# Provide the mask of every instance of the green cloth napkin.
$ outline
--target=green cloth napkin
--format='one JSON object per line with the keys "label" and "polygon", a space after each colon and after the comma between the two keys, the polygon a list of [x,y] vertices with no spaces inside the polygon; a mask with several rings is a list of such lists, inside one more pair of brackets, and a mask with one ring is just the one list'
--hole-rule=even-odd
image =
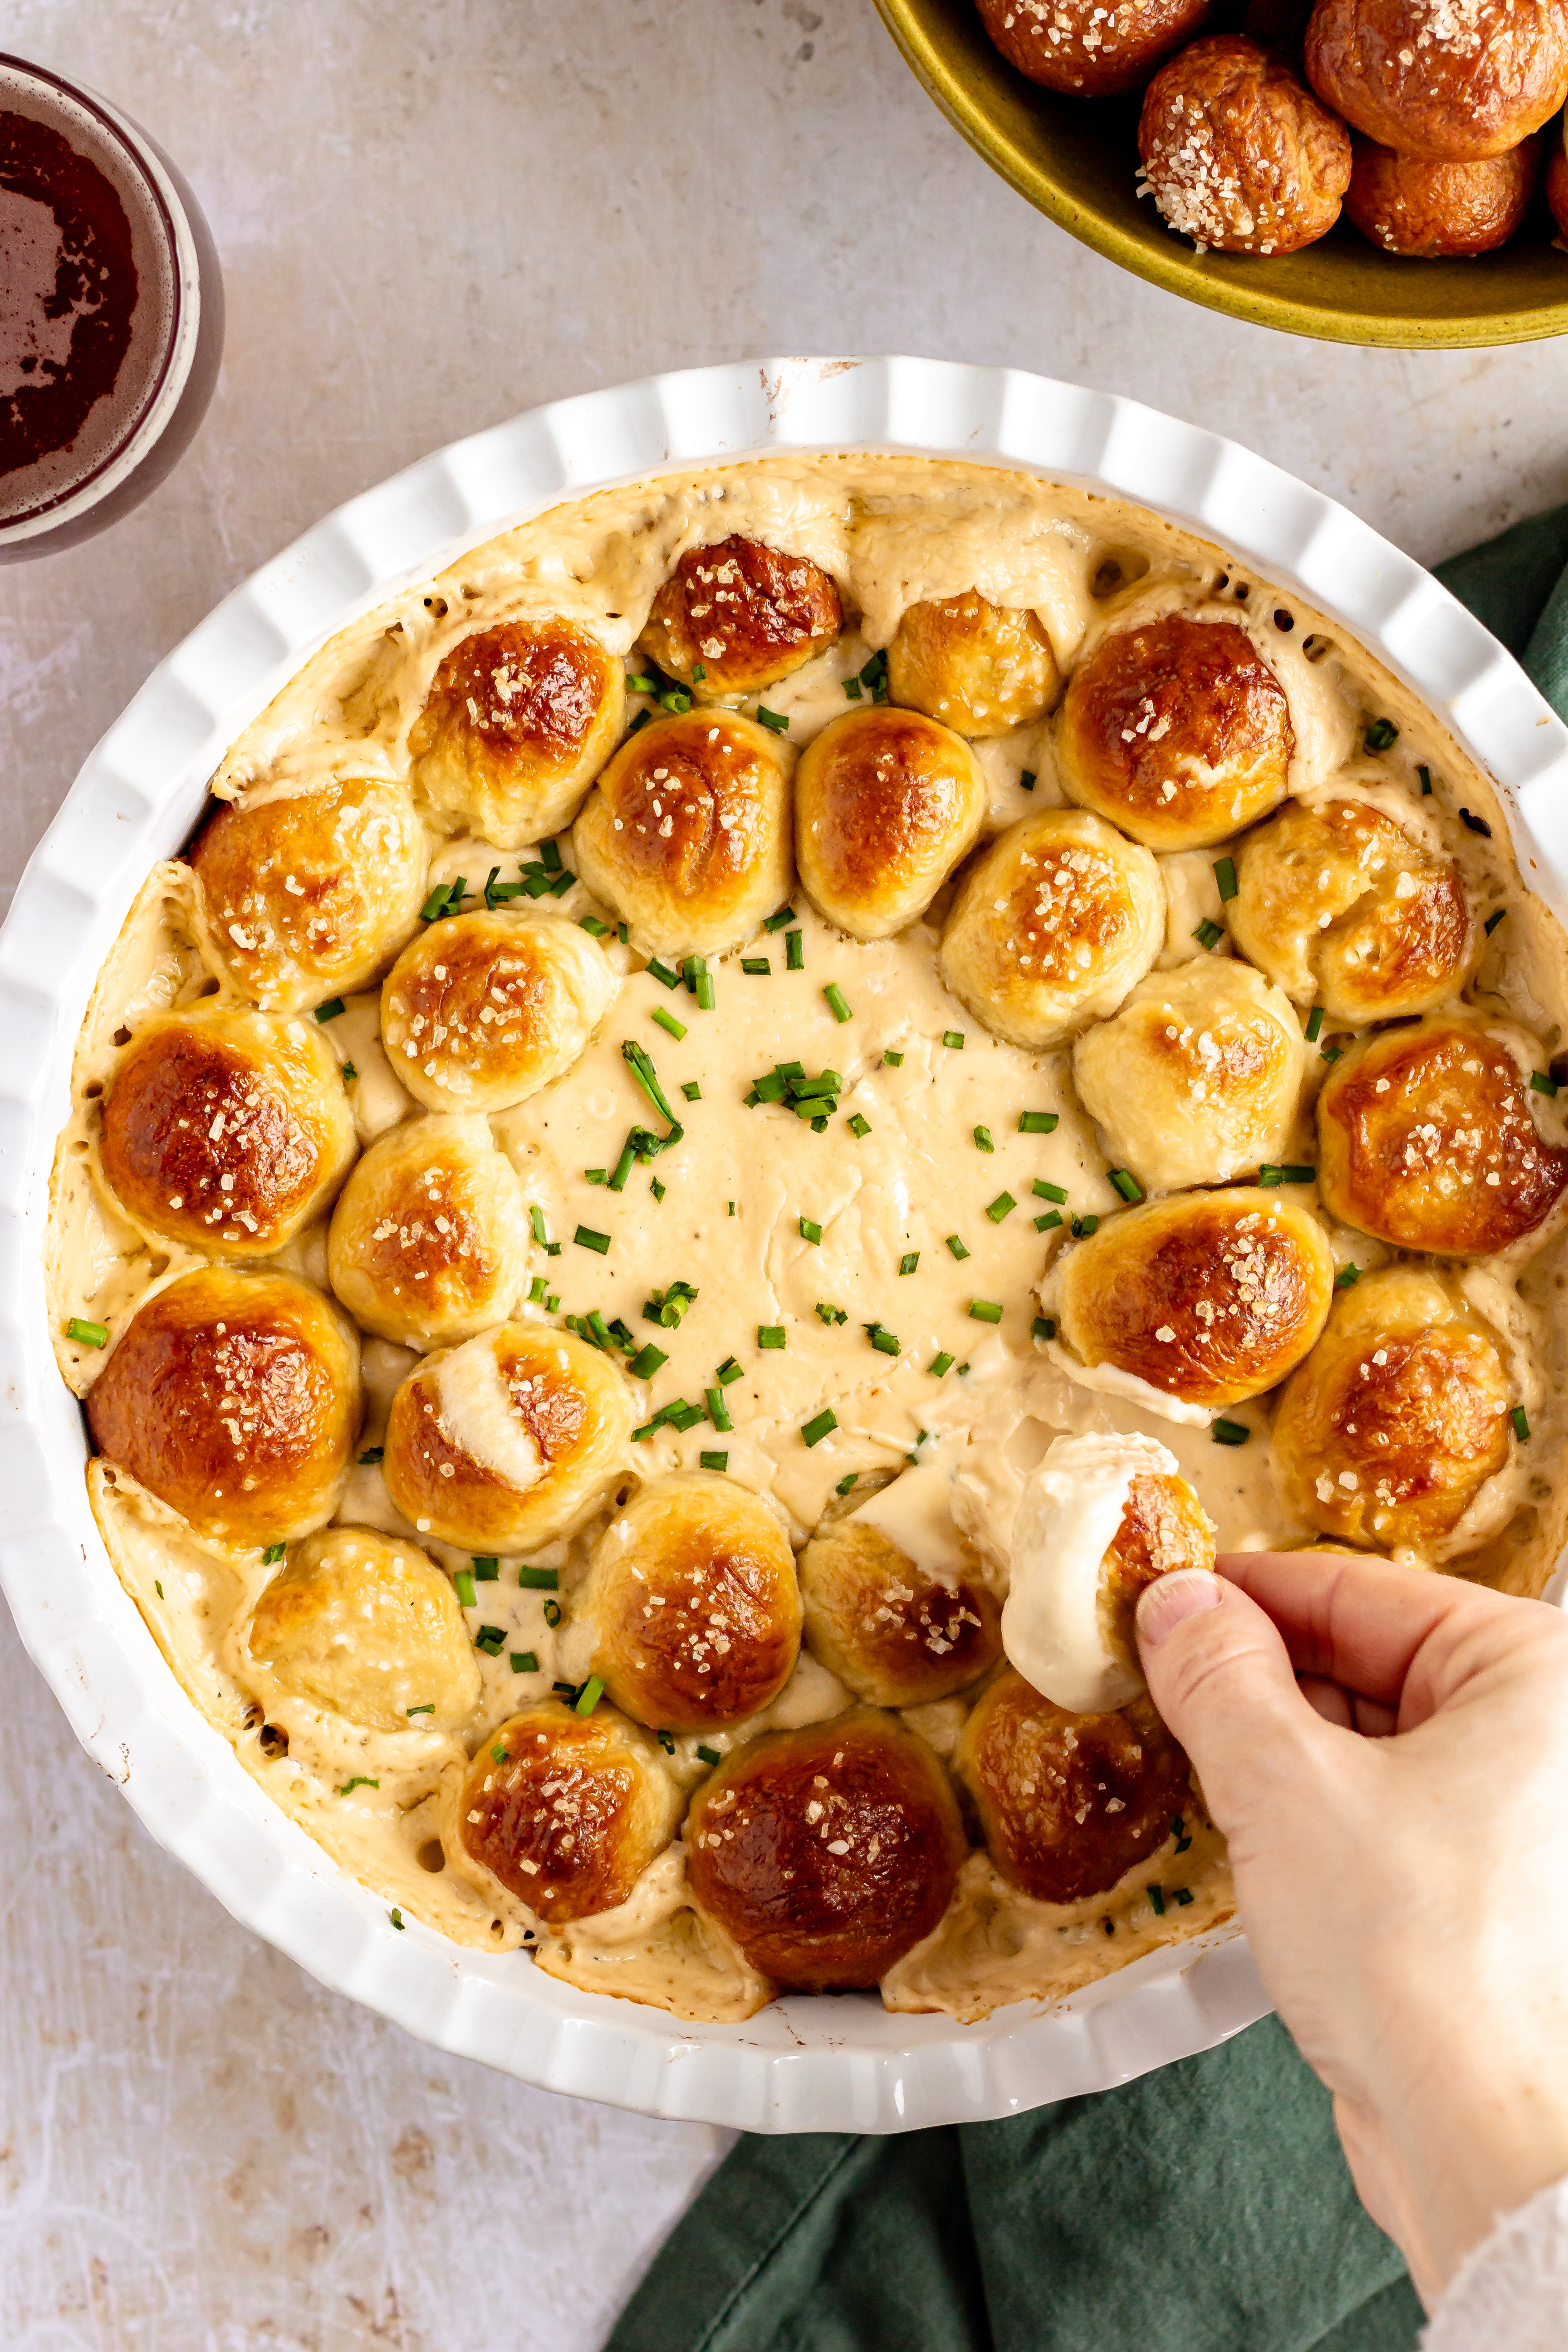
{"label": "green cloth napkin", "polygon": [[[1272,2017],[1219,2046],[1102,2095],[1073,2099],[1011,2119],[881,2137],[835,2134],[743,2137],[676,2228],[618,2321],[605,2352],[1413,2352],[1423,2317],[1401,2257],[1359,2207],[1333,2129],[1329,2099]],[[1568,716],[1568,507],[1531,520],[1437,568],[1438,576],[1512,650],[1561,716]]]}

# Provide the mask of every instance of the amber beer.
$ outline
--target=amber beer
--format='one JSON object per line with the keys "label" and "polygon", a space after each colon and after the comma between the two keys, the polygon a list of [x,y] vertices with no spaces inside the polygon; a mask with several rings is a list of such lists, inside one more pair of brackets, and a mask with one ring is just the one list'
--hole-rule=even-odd
{"label": "amber beer", "polygon": [[0,53],[0,562],[49,552],[91,535],[140,502],[178,460],[202,420],[216,381],[224,332],[221,276],[209,232],[189,187],[152,140],[110,103],[37,66]]}

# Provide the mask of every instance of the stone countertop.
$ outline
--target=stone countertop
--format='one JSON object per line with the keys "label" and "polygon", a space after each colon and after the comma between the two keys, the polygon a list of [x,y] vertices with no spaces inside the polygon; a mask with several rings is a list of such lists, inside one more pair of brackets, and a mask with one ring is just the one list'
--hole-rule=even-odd
{"label": "stone countertop", "polygon": [[[185,464],[130,520],[75,551],[0,571],[0,906],[85,753],[156,661],[237,581],[328,509],[437,445],[540,402],[655,370],[754,352],[899,350],[1021,365],[1131,394],[1237,437],[1336,495],[1417,556],[1431,560],[1568,492],[1561,342],[1450,355],[1366,352],[1268,334],[1212,315],[1125,276],[1035,215],[963,144],[920,91],[863,0],[10,0],[5,47],[82,78],[119,101],[175,155],[208,212],[226,272],[229,341],[215,408]],[[5,1622],[0,1629],[0,2259],[8,2352],[450,2352],[528,2342],[544,2352],[587,2352],[726,2137],[559,2099],[425,2049],[253,1939],[157,1847],[78,1748]]]}

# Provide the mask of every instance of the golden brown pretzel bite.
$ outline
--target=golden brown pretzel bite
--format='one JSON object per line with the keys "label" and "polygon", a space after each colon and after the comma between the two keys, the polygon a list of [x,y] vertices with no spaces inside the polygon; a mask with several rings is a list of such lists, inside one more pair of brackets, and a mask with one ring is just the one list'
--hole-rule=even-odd
{"label": "golden brown pretzel bite", "polygon": [[1352,168],[1349,138],[1342,123],[1281,60],[1241,35],[1217,35],[1196,40],[1164,64],[1148,87],[1140,118],[1138,142],[1142,171],[1158,209],[1171,227],[1192,237],[1198,249],[1278,256],[1291,253],[1324,236],[1337,218]]}
{"label": "golden brown pretzel bite", "polygon": [[931,1703],[969,1686],[995,1663],[1001,1649],[996,1604],[981,1580],[973,1552],[963,1545],[946,1574],[922,1568],[910,1559],[882,1528],[844,1512],[828,1515],[800,1557],[799,1570],[806,1634],[813,1654],[860,1699],[879,1706],[900,1708]]}
{"label": "golden brown pretzel bite", "polygon": [[375,1140],[363,1155],[337,1202],[329,1234],[329,1273],[334,1293],[362,1328],[397,1344],[421,1349],[455,1343],[507,1319],[526,1284],[531,1241],[528,1205],[521,1181],[482,1119],[431,1117],[404,1122]]}
{"label": "golden brown pretzel bite", "polygon": [[245,1636],[240,1677],[269,1708],[279,1696],[302,1699],[353,1722],[384,1733],[453,1729],[464,1722],[479,1704],[482,1685],[469,1635],[450,1581],[418,1547],[365,1528],[331,1526],[297,1546],[257,1603]]}
{"label": "golden brown pretzel bite", "polygon": [[782,1986],[812,1991],[868,1987],[938,1923],[947,1906],[966,1847],[956,1801],[934,1753],[889,1716],[858,1709],[803,1730],[765,1734],[730,1755],[693,1800],[687,1832],[689,1878],[698,1904],[724,1927],[754,1967]]}
{"label": "golden brown pretzel bite", "polygon": [[984,775],[966,740],[924,713],[883,704],[851,711],[826,726],[802,755],[795,787],[796,861],[802,883],[821,913],[851,936],[864,940],[889,936],[916,919],[978,837],[988,801]]}
{"label": "golden brown pretzel bite", "polygon": [[1036,612],[999,607],[972,590],[950,599],[915,603],[905,610],[888,650],[889,691],[893,703],[919,709],[966,737],[986,737],[1037,722],[1056,704],[1062,683],[1050,640]]}
{"label": "golden brown pretzel bite", "polygon": [[1534,188],[1539,162],[1539,141],[1532,136],[1501,154],[1468,163],[1403,154],[1358,136],[1352,142],[1354,162],[1344,208],[1362,235],[1384,250],[1413,257],[1467,257],[1497,249],[1513,236],[1524,221]]}
{"label": "golden brown pretzel bite", "polygon": [[980,19],[989,37],[1007,61],[1042,87],[1089,97],[1115,95],[1139,87],[1167,55],[1198,31],[1210,14],[1210,0],[1114,0],[1108,6],[1100,0],[979,0]]}
{"label": "golden brown pretzel bite", "polygon": [[430,923],[403,951],[383,986],[381,1013],[383,1043],[398,1079],[419,1102],[435,1111],[493,1112],[524,1100],[567,1070],[582,1052],[619,989],[619,976],[597,940],[562,915],[477,911]]}
{"label": "golden brown pretzel bite", "polygon": [[1358,131],[1401,153],[1462,162],[1500,155],[1542,128],[1568,95],[1568,20],[1556,0],[1319,0],[1307,30],[1305,60],[1311,86]]}
{"label": "golden brown pretzel bite", "polygon": [[832,578],[813,562],[736,535],[715,545],[688,550],[656,595],[639,643],[661,668],[689,685],[700,703],[746,695],[788,676],[838,637],[843,625],[839,595]]}
{"label": "golden brown pretzel bite", "polygon": [[623,665],[582,625],[553,615],[505,621],[465,637],[441,660],[409,737],[413,785],[426,806],[442,814],[461,819],[474,835],[507,849],[546,838],[570,822],[598,770],[608,757],[624,724],[625,691]]}

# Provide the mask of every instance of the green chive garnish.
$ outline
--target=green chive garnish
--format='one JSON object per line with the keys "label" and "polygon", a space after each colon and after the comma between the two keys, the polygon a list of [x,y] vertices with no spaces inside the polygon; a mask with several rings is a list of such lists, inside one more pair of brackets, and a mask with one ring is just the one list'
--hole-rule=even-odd
{"label": "green chive garnish", "polygon": [[905,1254],[900,1259],[898,1271],[900,1277],[913,1275],[918,1269],[920,1252],[910,1252]]}
{"label": "green chive garnish", "polygon": [[499,1559],[494,1556],[473,1556],[471,1559],[472,1571],[477,1581],[493,1581],[499,1580],[500,1570]]}
{"label": "green chive garnish", "polygon": [[1062,1205],[1066,1203],[1068,1196],[1066,1189],[1040,1179],[1035,1179],[1031,1184],[1034,1196]]}
{"label": "green chive garnish", "polygon": [[1558,1082],[1547,1072],[1533,1070],[1529,1083],[1531,1090],[1549,1097],[1554,1097],[1559,1091]]}
{"label": "green chive garnish", "polygon": [[1215,861],[1213,868],[1217,883],[1222,902],[1227,902],[1237,895],[1237,882],[1234,859],[1226,856]]}
{"label": "green chive garnish", "polygon": [[900,1343],[896,1336],[879,1323],[871,1323],[864,1327],[872,1348],[879,1352],[895,1357],[900,1353]]}
{"label": "green chive garnish", "polygon": [[287,1546],[283,1543],[279,1542],[269,1545],[263,1549],[262,1561],[264,1565],[274,1565],[282,1561],[286,1557]]}
{"label": "green chive garnish", "polygon": [[314,1017],[318,1024],[325,1024],[342,1014],[345,1009],[342,998],[339,997],[327,1001],[314,1009]]}
{"label": "green chive garnish", "polygon": [[1247,1444],[1251,1433],[1249,1426],[1222,1417],[1212,1423],[1210,1433],[1213,1442],[1223,1446],[1237,1447]]}
{"label": "green chive garnish", "polygon": [[822,1238],[822,1228],[820,1223],[802,1216],[798,1220],[798,1230],[801,1238],[811,1244],[820,1244]]}
{"label": "green chive garnish", "polygon": [[1321,1034],[1325,1009],[1321,1005],[1313,1005],[1306,1024],[1305,1034],[1306,1042],[1317,1044]]}
{"label": "green chive garnish", "polygon": [[1091,1236],[1097,1230],[1100,1220],[1098,1215],[1076,1215],[1071,1218],[1070,1231],[1075,1237],[1086,1238]]}
{"label": "green chive garnish", "polygon": [[1225,936],[1223,927],[1211,919],[1205,918],[1190,935],[1197,940],[1205,951],[1212,950]]}
{"label": "green chive garnish", "polygon": [[758,1326],[756,1332],[756,1339],[759,1349],[765,1350],[783,1350],[786,1345],[786,1336],[785,1328],[781,1326]]}
{"label": "green chive garnish", "polygon": [[1053,1210],[1038,1216],[1034,1220],[1035,1229],[1038,1234],[1062,1226],[1064,1221],[1059,1210]]}
{"label": "green chive garnish", "polygon": [[786,904],[763,919],[763,929],[770,934],[775,933],[795,920],[795,910],[793,905]]}
{"label": "green chive garnish", "polygon": [[686,1025],[681,1023],[663,1006],[655,1006],[651,1016],[654,1022],[678,1041],[683,1039],[687,1034]]}
{"label": "green chive garnish", "polygon": [[728,1385],[742,1377],[742,1369],[733,1356],[726,1360],[717,1370],[716,1378],[721,1385]]}
{"label": "green chive garnish", "polygon": [[1112,1169],[1107,1171],[1109,1181],[1123,1200],[1131,1203],[1141,1201],[1144,1196],[1142,1189],[1129,1171],[1122,1169]]}
{"label": "green chive garnish", "polygon": [[831,1408],[826,1408],[804,1425],[801,1430],[802,1438],[807,1447],[814,1447],[838,1426],[836,1414]]}
{"label": "green chive garnish", "polygon": [[829,1327],[844,1325],[847,1318],[846,1311],[827,1302],[818,1301],[815,1309],[819,1319]]}
{"label": "green chive garnish", "polygon": [[715,1768],[722,1761],[721,1752],[706,1745],[699,1744],[696,1752],[700,1759],[710,1768]]}
{"label": "green chive garnish", "polygon": [[900,1051],[885,1051],[882,1056],[883,1066],[895,1067],[901,1066],[905,1055]]}
{"label": "green chive garnish", "polygon": [[578,918],[578,927],[583,929],[595,939],[601,939],[609,933],[611,926],[592,915]]}
{"label": "green chive garnish", "polygon": [[994,1151],[994,1146],[989,1127],[977,1125],[973,1130],[973,1139],[976,1147],[984,1152],[989,1153]]}
{"label": "green chive garnish", "polygon": [[965,1043],[965,1034],[951,1030],[943,1033],[942,1041],[944,1046],[953,1050],[963,1050]]}
{"label": "green chive garnish", "polygon": [[727,1450],[706,1450],[700,1453],[699,1462],[701,1468],[721,1473],[727,1472],[729,1454]]}
{"label": "green chive garnish", "polygon": [[456,1572],[453,1579],[455,1592],[462,1608],[472,1608],[478,1606],[478,1601],[474,1576],[471,1570],[464,1570]]}
{"label": "green chive garnish", "polygon": [[705,1406],[711,1424],[719,1433],[731,1433],[733,1425],[724,1402],[722,1387],[716,1386],[704,1389]]}
{"label": "green chive garnish", "polygon": [[574,1244],[602,1255],[606,1255],[610,1246],[610,1237],[602,1232],[579,1224],[574,1234]]}
{"label": "green chive garnish", "polygon": [[1055,1131],[1059,1123],[1059,1115],[1048,1112],[1026,1111],[1019,1115],[1018,1131],[1024,1133],[1047,1135]]}
{"label": "green chive garnish", "polygon": [[558,1601],[547,1598],[542,1604],[542,1611],[547,1625],[552,1628],[558,1628],[562,1621],[562,1609]]}
{"label": "green chive garnish", "polygon": [[1054,1339],[1057,1327],[1053,1319],[1043,1317],[1035,1317],[1031,1326],[1031,1336],[1035,1340],[1043,1342]]}
{"label": "green chive garnish", "polygon": [[1372,752],[1380,752],[1390,748],[1398,737],[1399,730],[1395,724],[1386,718],[1378,718],[1371,722],[1365,730],[1364,739],[1365,749]]}
{"label": "green chive garnish", "polygon": [[858,1482],[859,1472],[849,1472],[837,1485],[835,1491],[838,1496],[842,1496],[849,1493]]}
{"label": "green chive garnish", "polygon": [[358,1460],[359,1466],[375,1466],[383,1462],[384,1454],[384,1447],[375,1446],[367,1449],[359,1455]]}
{"label": "green chive garnish", "polygon": [[1512,1409],[1510,1416],[1516,1439],[1521,1443],[1528,1442],[1531,1434],[1529,1423],[1524,1408],[1521,1406],[1516,1406]]}
{"label": "green chive garnish", "polygon": [[340,1789],[339,1793],[345,1796],[360,1786],[366,1786],[379,1790],[379,1779],[366,1776],[354,1776]]}
{"label": "green chive garnish", "polygon": [[862,1139],[871,1131],[869,1123],[862,1114],[857,1113],[848,1119],[847,1124],[852,1133],[858,1139]]}
{"label": "green chive garnish", "polygon": [[975,1299],[970,1302],[967,1311],[971,1318],[990,1324],[997,1324],[1001,1321],[1004,1309],[999,1303]]}
{"label": "green chive garnish", "polygon": [[526,1590],[537,1590],[553,1592],[559,1589],[559,1571],[555,1569],[520,1565],[518,1575],[519,1586]]}
{"label": "green chive garnish", "polygon": [[785,933],[786,970],[794,971],[805,970],[803,932],[797,929]]}
{"label": "green chive garnish", "polygon": [[764,956],[758,957],[742,957],[742,969],[744,973],[753,976],[771,976],[771,959]]}
{"label": "green chive garnish", "polygon": [[667,1353],[649,1342],[640,1349],[633,1357],[627,1367],[628,1371],[632,1377],[642,1380],[651,1379],[668,1359]]}
{"label": "green chive garnish", "polygon": [[1016,1198],[1005,1191],[985,1207],[984,1213],[993,1223],[999,1224],[1016,1206]]}
{"label": "green chive garnish", "polygon": [[517,1674],[539,1672],[537,1654],[531,1651],[514,1651],[510,1654],[509,1661],[511,1670]]}
{"label": "green chive garnish", "polygon": [[843,1024],[852,1019],[852,1013],[838,984],[835,982],[825,987],[822,992],[837,1022]]}
{"label": "green chive garnish", "polygon": [[575,1711],[581,1717],[591,1716],[604,1695],[605,1685],[603,1681],[598,1675],[590,1675],[575,1703]]}
{"label": "green chive garnish", "polygon": [[1346,1289],[1352,1286],[1360,1278],[1362,1269],[1352,1262],[1341,1268],[1335,1275],[1333,1286],[1336,1289]]}
{"label": "green chive garnish", "polygon": [[955,1234],[945,1237],[945,1244],[953,1257],[961,1261],[966,1258],[971,1253],[960,1237]]}
{"label": "green chive garnish", "polygon": [[646,969],[648,974],[668,989],[674,989],[680,984],[680,972],[672,970],[657,957],[649,960]]}
{"label": "green chive garnish", "polygon": [[66,1325],[66,1335],[72,1342],[100,1349],[106,1345],[110,1335],[108,1327],[100,1323],[72,1317]]}
{"label": "green chive garnish", "polygon": [[341,1075],[345,1085],[356,1081],[359,1076],[356,1066],[350,1061],[345,1061],[341,1066]]}
{"label": "green chive garnish", "polygon": [[928,1369],[931,1376],[940,1378],[943,1377],[952,1367],[955,1358],[949,1352],[942,1351],[935,1357]]}
{"label": "green chive garnish", "polygon": [[434,1703],[427,1702],[405,1708],[405,1716],[411,1718],[418,1715],[433,1714],[435,1710]]}
{"label": "green chive garnish", "polygon": [[1417,772],[1422,796],[1429,796],[1433,790],[1429,768],[1424,764],[1417,767]]}
{"label": "green chive garnish", "polygon": [[1025,769],[1020,772],[1019,782],[1022,788],[1026,791],[1033,792],[1037,782],[1037,772]]}
{"label": "green chive garnish", "polygon": [[1165,1902],[1163,1889],[1157,1885],[1151,1885],[1147,1890],[1151,1903],[1157,1916],[1164,1916]]}
{"label": "green chive garnish", "polygon": [[776,712],[759,703],[755,712],[756,719],[765,728],[776,734],[787,734],[790,722],[788,715]]}

